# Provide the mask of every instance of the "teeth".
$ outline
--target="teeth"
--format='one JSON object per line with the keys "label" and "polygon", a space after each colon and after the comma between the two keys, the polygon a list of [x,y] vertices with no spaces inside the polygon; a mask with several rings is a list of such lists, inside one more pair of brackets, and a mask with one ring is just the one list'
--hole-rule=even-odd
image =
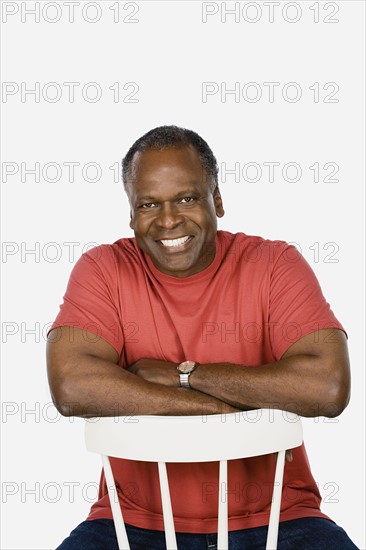
{"label": "teeth", "polygon": [[165,246],[167,246],[172,247],[181,245],[185,243],[189,238],[189,236],[185,236],[180,238],[171,240],[161,240],[160,242]]}

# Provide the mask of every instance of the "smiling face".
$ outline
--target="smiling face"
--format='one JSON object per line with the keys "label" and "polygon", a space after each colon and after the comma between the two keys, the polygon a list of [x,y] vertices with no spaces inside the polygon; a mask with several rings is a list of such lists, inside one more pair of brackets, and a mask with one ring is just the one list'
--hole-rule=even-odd
{"label": "smiling face", "polygon": [[215,240],[217,229],[217,218],[224,215],[221,198],[218,188],[213,192],[210,187],[210,179],[202,165],[199,155],[192,146],[180,148],[172,148],[160,150],[151,149],[136,153],[131,164],[130,179],[127,188],[131,209],[131,219],[130,226],[133,230],[139,247],[148,254],[156,268],[163,273],[180,278],[189,276],[201,271],[210,265],[215,255]]}

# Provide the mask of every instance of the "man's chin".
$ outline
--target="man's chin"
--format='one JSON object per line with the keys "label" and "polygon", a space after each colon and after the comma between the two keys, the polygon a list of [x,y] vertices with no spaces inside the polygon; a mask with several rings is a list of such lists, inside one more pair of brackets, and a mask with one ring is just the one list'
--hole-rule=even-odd
{"label": "man's chin", "polygon": [[201,256],[197,259],[191,257],[187,258],[179,257],[170,258],[152,257],[150,254],[150,258],[157,269],[163,273],[169,275],[179,278],[187,277],[200,272],[207,268],[211,261],[206,261],[209,259]]}
{"label": "man's chin", "polygon": [[189,262],[185,261],[178,261],[178,259],[173,259],[170,261],[165,261],[161,259],[154,258],[150,257],[154,264],[157,269],[163,273],[173,276],[178,277],[185,277],[190,275],[190,274],[195,272],[195,265]]}
{"label": "man's chin", "polygon": [[148,254],[155,267],[160,271],[165,274],[180,278],[189,276],[204,270],[213,261],[215,249],[211,247],[201,249],[198,239],[192,238],[185,247],[179,250],[174,250],[173,247],[164,247],[164,245],[155,241],[153,245],[148,247],[144,246],[144,251]]}

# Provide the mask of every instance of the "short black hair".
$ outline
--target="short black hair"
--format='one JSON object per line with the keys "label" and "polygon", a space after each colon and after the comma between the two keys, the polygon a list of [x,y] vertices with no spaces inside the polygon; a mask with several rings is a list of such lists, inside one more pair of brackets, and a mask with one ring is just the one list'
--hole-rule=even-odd
{"label": "short black hair", "polygon": [[162,150],[170,148],[178,148],[192,146],[195,148],[199,156],[203,167],[211,180],[210,184],[210,188],[212,192],[218,187],[218,167],[216,159],[211,149],[205,140],[195,132],[191,130],[173,125],[164,125],[151,130],[135,141],[122,161],[122,178],[125,189],[127,190],[127,184],[130,173],[131,163],[136,152],[143,152],[150,149]]}

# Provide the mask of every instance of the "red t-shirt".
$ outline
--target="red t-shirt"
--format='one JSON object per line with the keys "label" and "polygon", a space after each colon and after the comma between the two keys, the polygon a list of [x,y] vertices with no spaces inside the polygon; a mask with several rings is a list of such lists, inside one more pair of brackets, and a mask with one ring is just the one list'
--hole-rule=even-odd
{"label": "red t-shirt", "polygon": [[[215,260],[204,270],[187,278],[177,278],[161,273],[138,247],[134,238],[121,239],[110,245],[101,245],[84,254],[75,264],[60,311],[51,329],[61,326],[75,326],[106,340],[117,350],[123,368],[141,358],[155,358],[178,363],[190,358],[200,363],[221,362],[257,366],[278,361],[291,344],[302,337],[319,329],[333,327],[343,329],[324,298],[314,273],[296,248],[281,241],[270,241],[254,236],[217,231]],[[167,464],[175,526],[177,532],[208,533],[217,531],[218,483],[218,462]],[[268,524],[275,463],[273,455],[228,461],[229,529],[236,530]],[[157,464],[111,458],[125,523],[148,529],[164,530]],[[309,516],[326,517],[320,510],[321,497],[311,473],[305,449],[303,445],[293,451],[293,462],[286,463],[281,509],[281,521]],[[107,490],[102,472],[98,501],[92,506],[88,519],[112,518]]]}

